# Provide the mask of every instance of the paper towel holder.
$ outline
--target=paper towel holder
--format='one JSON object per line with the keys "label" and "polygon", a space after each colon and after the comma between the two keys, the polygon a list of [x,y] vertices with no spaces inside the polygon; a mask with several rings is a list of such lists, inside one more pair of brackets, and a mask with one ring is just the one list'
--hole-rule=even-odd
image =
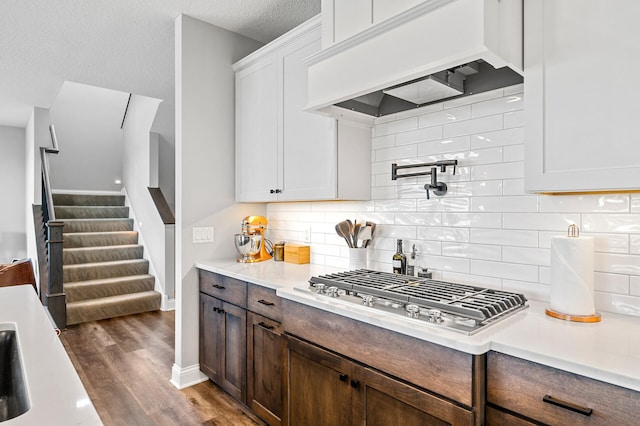
{"label": "paper towel holder", "polygon": [[[571,315],[562,313],[554,310],[550,308],[546,308],[545,311],[546,315],[559,319],[564,320],[576,322],[589,323],[595,323],[601,321],[601,314],[597,312],[591,315]],[[567,230],[567,237],[574,238],[578,238],[580,234],[579,228],[576,224],[571,224]]]}

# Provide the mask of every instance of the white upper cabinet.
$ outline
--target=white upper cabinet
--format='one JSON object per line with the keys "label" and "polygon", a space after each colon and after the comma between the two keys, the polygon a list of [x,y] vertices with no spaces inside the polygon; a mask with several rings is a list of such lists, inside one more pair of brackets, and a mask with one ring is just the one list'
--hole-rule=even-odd
{"label": "white upper cabinet", "polygon": [[640,30],[637,19],[640,14],[640,2],[626,1],[620,4],[603,0],[525,0],[525,132],[526,136],[525,181],[526,189],[531,192],[571,192],[640,189],[640,122],[635,104],[640,97],[640,88],[632,74],[640,68]]}
{"label": "white upper cabinet", "polygon": [[320,17],[311,20],[243,59],[234,65],[236,75],[236,202],[253,202],[350,199],[361,200],[370,198],[370,146],[371,132],[369,128],[352,124],[339,124],[336,119],[303,110],[307,102],[307,67],[302,60],[320,50]]}

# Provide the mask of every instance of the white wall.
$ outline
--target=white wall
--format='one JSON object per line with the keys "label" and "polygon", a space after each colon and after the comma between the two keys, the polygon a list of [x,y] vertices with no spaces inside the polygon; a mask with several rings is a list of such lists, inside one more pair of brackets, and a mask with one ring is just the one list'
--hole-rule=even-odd
{"label": "white wall", "polygon": [[52,145],[49,129],[50,121],[50,114],[48,109],[35,107],[27,123],[25,130],[25,141],[24,145],[25,153],[25,203],[27,246],[27,256],[32,259],[36,275],[39,275],[39,270],[37,266],[38,253],[37,252],[32,205],[35,204],[41,204],[41,189],[42,185],[41,170],[40,147],[47,147]]}
{"label": "white wall", "polygon": [[[260,46],[258,42],[181,14],[176,20],[176,265],[176,329],[175,362],[172,373],[172,384],[181,388],[207,379],[199,370],[198,350],[199,292],[195,262],[236,255],[232,236],[239,231],[241,219],[248,214],[265,214],[265,206],[234,204],[234,138],[235,94],[234,73],[230,65]],[[192,244],[192,230],[193,226],[212,226],[215,230],[215,242],[211,244]]]}
{"label": "white wall", "polygon": [[[550,241],[552,236],[565,235],[569,224],[576,223],[584,235],[595,236],[595,302],[598,310],[640,315],[640,193],[551,196],[526,194],[524,190],[523,100],[522,85],[511,87],[434,105],[377,119],[372,135],[372,201],[364,202],[269,204],[270,237],[275,240],[302,241],[305,229],[312,227],[312,262],[348,269],[348,252],[345,242],[334,232],[334,224],[345,219],[370,220],[379,224],[369,255],[370,268],[391,272],[391,260],[397,238],[403,239],[405,251],[416,243],[419,266],[432,269],[435,278],[525,293],[529,298],[546,301],[549,297],[550,269]],[[432,196],[427,201],[423,187],[429,178],[391,179],[391,163],[436,161],[442,159],[459,159],[456,177],[449,172],[438,179],[449,185],[449,192],[443,197]]]}
{"label": "white wall", "polygon": [[[152,174],[157,175],[157,169],[152,157],[154,143],[157,139],[157,135],[150,133],[151,128],[160,100],[137,95],[132,95],[123,129],[124,148],[123,153],[123,182],[132,216],[135,220],[135,228],[139,233],[139,243],[145,245],[144,257],[150,261],[150,273],[156,277],[156,290],[163,294],[163,309],[168,308],[168,299],[173,299],[173,275],[167,277],[167,270],[173,274],[173,250],[170,250],[167,257],[167,243],[165,226],[160,216],[149,192],[147,187],[152,186]],[[173,245],[173,238],[169,238],[169,243]]]}
{"label": "white wall", "polygon": [[16,127],[0,126],[0,191],[4,200],[0,213],[0,263],[10,263],[13,258],[22,258],[27,256],[26,235],[26,197],[25,193],[26,181],[25,158],[25,129]]}
{"label": "white wall", "polygon": [[164,100],[159,107],[151,131],[158,134],[158,184],[171,208],[175,211],[175,108],[171,100]]}
{"label": "white wall", "polygon": [[51,122],[55,125],[60,153],[51,159],[51,172],[52,188],[58,190],[119,191],[123,185],[114,182],[122,179],[122,166],[123,142],[121,124],[129,94],[122,92],[65,81],[50,109]]}

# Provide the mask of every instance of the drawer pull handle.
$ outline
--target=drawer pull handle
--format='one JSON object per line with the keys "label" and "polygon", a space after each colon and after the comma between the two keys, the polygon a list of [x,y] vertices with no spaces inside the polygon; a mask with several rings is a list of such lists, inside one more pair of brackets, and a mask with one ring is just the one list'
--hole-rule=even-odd
{"label": "drawer pull handle", "polygon": [[223,290],[227,288],[226,287],[216,284],[212,284],[212,288],[213,287],[217,289]]}
{"label": "drawer pull handle", "polygon": [[586,416],[590,416],[593,411],[591,408],[587,408],[568,402],[557,399],[549,395],[545,395],[543,398],[543,402],[551,404],[568,410],[573,411]]}
{"label": "drawer pull handle", "polygon": [[268,330],[273,330],[274,328],[274,326],[271,326],[263,322],[259,322],[258,325],[259,326]]}
{"label": "drawer pull handle", "polygon": [[260,299],[259,301],[258,299],[258,303],[268,306],[272,306],[275,304],[272,302],[270,302],[263,299]]}

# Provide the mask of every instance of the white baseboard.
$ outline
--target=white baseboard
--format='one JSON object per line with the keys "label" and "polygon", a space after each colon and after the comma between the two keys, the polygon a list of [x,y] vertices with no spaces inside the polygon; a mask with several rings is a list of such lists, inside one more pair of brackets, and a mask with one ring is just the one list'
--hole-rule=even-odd
{"label": "white baseboard", "polygon": [[180,390],[184,389],[191,386],[207,381],[208,377],[201,372],[198,364],[190,366],[185,368],[181,368],[175,364],[174,364],[172,368],[172,377],[169,382],[175,387]]}
{"label": "white baseboard", "polygon": [[60,189],[52,189],[52,193],[56,194],[60,193],[64,194],[83,195],[122,195],[122,191],[114,190],[113,191],[109,190],[82,190]]}
{"label": "white baseboard", "polygon": [[162,311],[170,311],[175,310],[175,298],[169,299],[167,295],[162,295],[161,308]]}

